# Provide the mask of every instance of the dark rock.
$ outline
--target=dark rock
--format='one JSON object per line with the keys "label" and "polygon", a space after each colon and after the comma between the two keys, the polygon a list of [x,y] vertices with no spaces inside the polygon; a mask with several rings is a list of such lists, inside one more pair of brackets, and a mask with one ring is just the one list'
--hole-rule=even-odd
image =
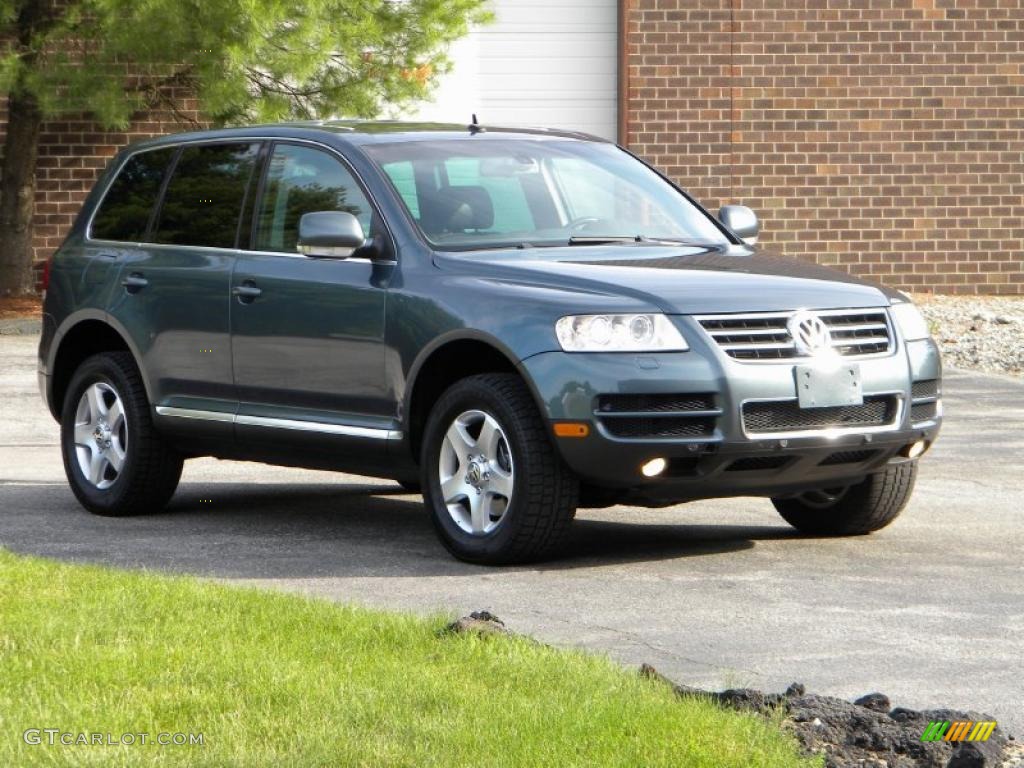
{"label": "dark rock", "polygon": [[891,706],[889,698],[885,695],[881,693],[870,693],[856,700],[854,703],[859,706],[879,712],[889,712]]}
{"label": "dark rock", "polygon": [[999,741],[990,738],[987,742],[961,742],[957,744],[947,764],[947,768],[995,768],[1000,765],[1002,746]]}
{"label": "dark rock", "polygon": [[443,634],[453,634],[475,633],[482,636],[499,635],[509,635],[513,634],[498,617],[485,610],[471,613],[449,624],[442,630]]}
{"label": "dark rock", "polygon": [[783,695],[787,698],[791,698],[803,696],[806,692],[806,689],[803,683],[793,682],[787,689]]}
{"label": "dark rock", "polygon": [[889,714],[890,718],[901,723],[911,721],[911,720],[916,721],[921,720],[922,716],[920,712],[913,710],[898,707],[891,710]]}
{"label": "dark rock", "polygon": [[784,696],[777,694],[768,694],[752,689],[730,689],[712,695],[720,704],[739,710],[749,710],[765,714],[769,713],[786,704],[786,700]]}
{"label": "dark rock", "polygon": [[997,729],[988,742],[922,742],[921,737],[930,720],[981,721],[994,719],[984,714],[944,709],[921,711],[899,708],[889,711],[890,701],[881,693],[871,693],[853,703],[837,698],[806,693],[804,686],[795,683],[783,694],[770,694],[752,689],[733,689],[715,693],[678,685],[661,675],[650,665],[642,665],[640,674],[670,686],[680,696],[707,698],[724,706],[769,715],[780,709],[787,714],[783,726],[797,738],[806,753],[824,755],[826,768],[862,768],[866,766],[886,766],[890,768],[995,768],[1008,740]]}

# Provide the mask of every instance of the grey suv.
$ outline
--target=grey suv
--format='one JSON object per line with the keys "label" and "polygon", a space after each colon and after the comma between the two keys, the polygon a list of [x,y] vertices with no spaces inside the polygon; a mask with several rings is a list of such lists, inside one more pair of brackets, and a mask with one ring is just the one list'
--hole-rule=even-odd
{"label": "grey suv", "polygon": [[66,477],[82,505],[100,515],[124,515],[159,510],[172,498],[185,458],[208,456],[331,469],[388,478],[421,492],[441,540],[456,557],[483,563],[521,562],[551,555],[565,539],[576,509],[621,503],[662,506],[699,498],[742,495],[768,496],[785,519],[803,532],[830,535],[864,534],[892,522],[910,497],[918,458],[934,441],[941,419],[939,354],[918,311],[904,296],[829,269],[756,251],[757,219],[747,207],[725,206],[716,220],[662,175],[616,145],[574,133],[423,124],[332,122],[230,129],[166,137],[128,147],[112,161],[52,262],[39,356],[39,383],[52,415],[60,421]]}

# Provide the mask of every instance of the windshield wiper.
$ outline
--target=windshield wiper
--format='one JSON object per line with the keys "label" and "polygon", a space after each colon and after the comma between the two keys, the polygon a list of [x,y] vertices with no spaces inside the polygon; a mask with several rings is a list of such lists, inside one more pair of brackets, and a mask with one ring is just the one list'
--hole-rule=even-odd
{"label": "windshield wiper", "polygon": [[661,237],[651,237],[643,235],[638,235],[636,241],[651,244],[683,245],[700,246],[705,246],[709,244],[685,238]]}
{"label": "windshield wiper", "polygon": [[569,238],[569,245],[575,246],[590,245],[621,244],[673,245],[703,245],[700,243],[682,238],[660,237],[654,237],[639,234],[635,235],[609,235],[575,236]]}
{"label": "windshield wiper", "polygon": [[598,235],[594,236],[573,236],[569,238],[568,244],[572,246],[589,245],[620,244],[643,242],[643,238],[638,235],[631,236],[625,235]]}

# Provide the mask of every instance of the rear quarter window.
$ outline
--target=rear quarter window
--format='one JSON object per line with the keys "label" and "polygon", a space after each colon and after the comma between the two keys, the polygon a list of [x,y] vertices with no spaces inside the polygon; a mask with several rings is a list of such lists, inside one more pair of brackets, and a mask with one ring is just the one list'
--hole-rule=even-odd
{"label": "rear quarter window", "polygon": [[92,221],[90,236],[96,239],[137,242],[144,238],[166,169],[175,152],[174,147],[140,152],[132,156],[124,165],[108,189]]}

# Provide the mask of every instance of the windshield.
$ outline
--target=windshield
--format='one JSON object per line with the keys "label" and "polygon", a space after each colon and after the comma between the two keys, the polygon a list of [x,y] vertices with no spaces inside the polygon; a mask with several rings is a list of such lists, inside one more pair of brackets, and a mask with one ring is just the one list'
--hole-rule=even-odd
{"label": "windshield", "polygon": [[426,239],[441,251],[518,246],[585,245],[611,241],[665,240],[702,243],[728,243],[726,236],[699,208],[645,165],[613,145],[572,140],[477,138],[387,143],[364,147],[392,182]]}

